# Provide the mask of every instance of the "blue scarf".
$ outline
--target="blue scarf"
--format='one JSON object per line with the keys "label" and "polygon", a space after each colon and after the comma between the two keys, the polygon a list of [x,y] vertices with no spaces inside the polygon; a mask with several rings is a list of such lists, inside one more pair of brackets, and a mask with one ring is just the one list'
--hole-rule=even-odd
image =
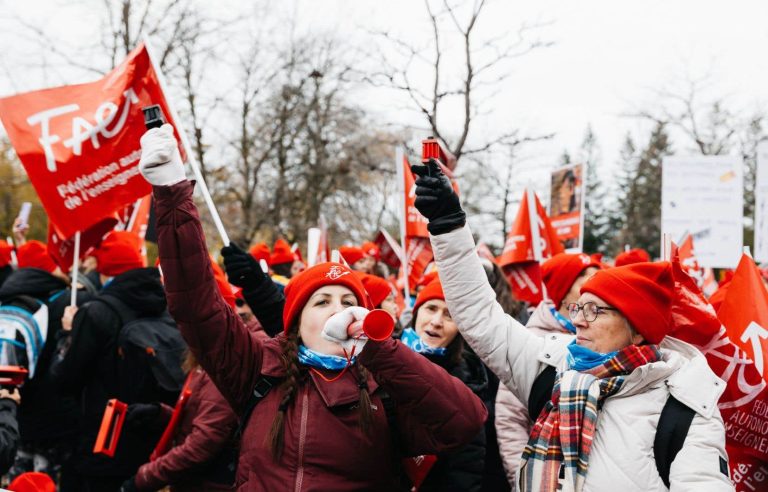
{"label": "blue scarf", "polygon": [[426,345],[412,328],[403,329],[401,336],[401,342],[415,352],[426,355],[445,356],[447,349],[443,347],[434,348]]}
{"label": "blue scarf", "polygon": [[552,314],[562,327],[564,328],[569,332],[575,334],[576,332],[576,328],[570,320],[564,316],[557,310],[552,306],[550,306],[549,309]]}
{"label": "blue scarf", "polygon": [[312,367],[334,371],[343,370],[347,365],[355,363],[356,357],[353,357],[349,363],[345,357],[323,354],[312,350],[301,344],[298,348],[298,358],[300,363]]}
{"label": "blue scarf", "polygon": [[618,351],[611,352],[603,354],[581,346],[577,345],[574,339],[567,347],[569,352],[567,359],[569,369],[575,370],[580,372],[589,370],[602,364],[616,356]]}

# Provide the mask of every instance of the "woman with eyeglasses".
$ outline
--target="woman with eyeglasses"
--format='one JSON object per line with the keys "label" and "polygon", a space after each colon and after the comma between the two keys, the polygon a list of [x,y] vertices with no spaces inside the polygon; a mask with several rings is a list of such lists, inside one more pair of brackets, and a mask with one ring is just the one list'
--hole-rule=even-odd
{"label": "woman with eyeglasses", "polygon": [[581,287],[579,300],[570,304],[567,310],[576,330],[576,340],[569,341],[555,335],[539,338],[503,312],[488,284],[479,260],[474,252],[475,244],[457,195],[437,165],[430,161],[428,173],[424,165],[411,167],[418,174],[415,205],[428,220],[429,234],[448,306],[464,339],[537,418],[521,461],[517,485],[521,491],[597,491],[734,490],[728,475],[724,424],[716,405],[725,385],[710,369],[704,356],[690,345],[665,335],[670,331],[674,282],[669,262],[643,263],[599,271]]}

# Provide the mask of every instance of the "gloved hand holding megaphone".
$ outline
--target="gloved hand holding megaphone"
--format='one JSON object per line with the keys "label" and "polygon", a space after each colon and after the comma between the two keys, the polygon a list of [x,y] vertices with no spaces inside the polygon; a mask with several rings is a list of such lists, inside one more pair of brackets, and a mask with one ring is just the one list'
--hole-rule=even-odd
{"label": "gloved hand holding megaphone", "polygon": [[389,313],[381,309],[370,310],[359,306],[351,306],[342,311],[331,316],[326,322],[321,334],[327,340],[340,344],[350,358],[354,355],[360,353],[368,340],[383,341],[390,337],[394,328],[394,320]]}

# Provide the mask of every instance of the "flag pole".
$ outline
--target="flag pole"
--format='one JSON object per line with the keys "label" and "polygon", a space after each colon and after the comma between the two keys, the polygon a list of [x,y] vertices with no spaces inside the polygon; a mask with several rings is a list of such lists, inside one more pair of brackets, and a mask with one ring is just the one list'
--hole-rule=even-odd
{"label": "flag pole", "polygon": [[[209,210],[217,230],[223,242],[224,246],[228,246],[230,241],[201,172],[199,165],[193,152],[185,131],[183,129],[182,123],[169,97],[166,97],[166,101],[173,120],[177,126],[178,133],[189,163],[193,171],[196,180],[205,202]],[[164,77],[161,70],[154,57],[151,43],[148,35],[144,34],[142,38],[148,53],[150,62],[157,76],[162,91],[164,95],[170,94],[167,88]]]}
{"label": "flag pole", "polygon": [[528,205],[528,210],[531,234],[532,247],[534,258],[537,262],[541,263],[543,256],[541,245],[541,239],[540,234],[538,213],[535,194],[530,184],[526,189]]}
{"label": "flag pole", "polygon": [[74,252],[73,256],[72,273],[72,280],[71,289],[70,306],[76,306],[77,294],[77,287],[79,271],[80,238],[80,231],[75,232]]}
{"label": "flag pole", "polygon": [[401,199],[400,229],[401,245],[401,265],[403,272],[403,284],[405,298],[407,305],[410,305],[410,291],[408,283],[408,253],[406,247],[406,232],[407,204],[407,200],[405,186],[405,178],[403,169],[404,155],[402,147],[396,147],[396,167],[398,182],[398,189],[402,192],[400,193]]}

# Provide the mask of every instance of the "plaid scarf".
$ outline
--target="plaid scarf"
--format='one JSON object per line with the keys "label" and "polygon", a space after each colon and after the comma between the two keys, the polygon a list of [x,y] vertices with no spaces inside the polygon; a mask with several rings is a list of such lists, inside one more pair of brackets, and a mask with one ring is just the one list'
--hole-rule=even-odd
{"label": "plaid scarf", "polygon": [[584,372],[569,370],[559,372],[555,382],[551,400],[547,403],[533,426],[528,443],[523,453],[520,483],[523,491],[558,491],[561,475],[570,486],[562,489],[580,491],[585,480],[590,450],[595,430],[597,412],[605,399],[617,393],[623,385],[626,376],[638,367],[660,360],[661,355],[656,345],[631,345],[618,352],[616,356],[602,364]]}

